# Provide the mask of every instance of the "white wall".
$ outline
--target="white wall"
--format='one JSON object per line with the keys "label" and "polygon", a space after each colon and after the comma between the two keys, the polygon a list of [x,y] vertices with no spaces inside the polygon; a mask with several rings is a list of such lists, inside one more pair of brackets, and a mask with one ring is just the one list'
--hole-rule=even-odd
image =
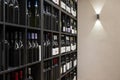
{"label": "white wall", "polygon": [[[79,57],[78,64],[78,80],[120,80],[120,0],[78,0],[78,38],[78,59]],[[101,24],[96,24],[96,9],[99,10],[99,9],[101,10],[100,15],[100,20]]]}

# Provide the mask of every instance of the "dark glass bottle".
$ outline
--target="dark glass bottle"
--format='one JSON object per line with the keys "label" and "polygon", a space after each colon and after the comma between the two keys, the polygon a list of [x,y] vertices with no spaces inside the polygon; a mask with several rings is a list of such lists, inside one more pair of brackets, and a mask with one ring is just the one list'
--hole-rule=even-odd
{"label": "dark glass bottle", "polygon": [[47,15],[46,20],[48,20],[46,24],[46,28],[50,30],[51,30],[51,14],[52,16],[51,11],[51,6],[47,5],[46,6],[46,15],[47,13],[46,17]]}
{"label": "dark glass bottle", "polygon": [[35,56],[35,61],[38,61],[39,59],[39,55],[42,55],[40,54],[39,53],[39,48],[38,39],[38,35],[39,34],[35,33],[35,54],[34,52]]}
{"label": "dark glass bottle", "polygon": [[66,61],[65,56],[62,56],[61,61],[61,74],[62,74],[66,72]]}
{"label": "dark glass bottle", "polygon": [[26,12],[27,18],[27,25],[30,26],[31,22],[31,18],[32,14],[31,9],[32,9],[31,0],[27,0],[27,14]]}
{"label": "dark glass bottle", "polygon": [[67,25],[66,32],[70,33],[70,20],[71,19],[67,18]]}
{"label": "dark glass bottle", "polygon": [[35,61],[36,57],[35,50],[35,33],[31,33],[31,39],[32,43],[31,41],[32,47],[32,62]]}
{"label": "dark glass bottle", "polygon": [[19,52],[20,62],[19,60],[20,65],[23,65],[24,63],[24,47],[22,35],[22,32],[19,32]]}
{"label": "dark glass bottle", "polygon": [[[2,42],[0,40],[0,71],[4,70],[3,69],[3,64],[2,66],[3,59],[2,54],[3,56],[2,51]],[[1,79],[1,78],[0,77],[0,79]]]}
{"label": "dark glass bottle", "polygon": [[32,61],[32,48],[31,37],[31,33],[27,33],[27,57],[28,63],[31,63]]}
{"label": "dark glass bottle", "polygon": [[70,37],[68,36],[66,36],[66,52],[69,52],[70,50]]}
{"label": "dark glass bottle", "polygon": [[9,39],[9,32],[7,32],[5,38],[5,69],[8,69],[9,65],[9,50],[10,46]]}
{"label": "dark glass bottle", "polygon": [[19,50],[18,37],[18,33],[16,31],[15,33],[11,32],[10,36],[11,34],[10,43],[10,56],[9,54],[10,58],[9,57],[10,61],[9,59],[10,62],[10,67],[14,67],[19,66]]}
{"label": "dark glass bottle", "polygon": [[61,29],[62,27],[61,31],[64,32],[66,31],[66,25],[65,20],[65,16],[63,16],[62,19],[62,25]]}
{"label": "dark glass bottle", "polygon": [[51,33],[47,33],[46,36],[46,52],[45,55],[46,53],[46,58],[51,57]]}
{"label": "dark glass bottle", "polygon": [[19,72],[19,80],[23,80],[23,71],[21,69]]}
{"label": "dark glass bottle", "polygon": [[65,51],[65,36],[63,35],[61,35],[61,53],[64,53]]}
{"label": "dark glass bottle", "polygon": [[40,0],[35,0],[35,6],[34,4],[35,10],[35,27],[39,27],[39,17],[40,19],[39,14],[39,2],[38,1]]}
{"label": "dark glass bottle", "polygon": [[14,7],[14,1],[12,0],[10,0],[8,6],[9,4],[8,12],[9,16],[8,14],[9,19],[8,22],[13,23],[13,17],[14,13],[13,15]]}
{"label": "dark glass bottle", "polygon": [[0,0],[0,21],[4,20],[3,19],[3,0]]}
{"label": "dark glass bottle", "polygon": [[25,80],[33,80],[33,78],[31,74],[31,68],[28,68],[28,78]]}
{"label": "dark glass bottle", "polygon": [[20,58],[19,60],[19,54],[20,56],[19,52],[20,46],[19,48],[18,36],[18,32],[13,33],[15,34],[15,38],[14,51],[14,58],[13,56],[14,60],[14,66],[19,66],[20,63],[19,62]]}
{"label": "dark glass bottle", "polygon": [[57,35],[53,35],[53,42],[52,46],[53,44],[52,55],[57,55],[59,53],[59,49],[58,46],[59,48],[58,40],[58,36]]}
{"label": "dark glass bottle", "polygon": [[9,16],[8,18],[9,14],[8,12],[9,8],[9,6],[8,2],[9,4],[8,0],[4,0],[5,8],[5,21],[8,22]]}
{"label": "dark glass bottle", "polygon": [[15,24],[19,24],[19,5],[18,0],[15,0],[14,3],[14,22]]}
{"label": "dark glass bottle", "polygon": [[19,76],[18,72],[15,72],[15,80],[19,80]]}

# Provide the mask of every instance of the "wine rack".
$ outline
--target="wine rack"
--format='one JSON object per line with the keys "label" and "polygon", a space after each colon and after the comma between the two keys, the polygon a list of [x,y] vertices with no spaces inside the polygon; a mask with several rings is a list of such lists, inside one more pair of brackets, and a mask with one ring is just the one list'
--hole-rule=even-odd
{"label": "wine rack", "polygon": [[0,0],[0,53],[0,80],[77,80],[77,27],[77,0]]}

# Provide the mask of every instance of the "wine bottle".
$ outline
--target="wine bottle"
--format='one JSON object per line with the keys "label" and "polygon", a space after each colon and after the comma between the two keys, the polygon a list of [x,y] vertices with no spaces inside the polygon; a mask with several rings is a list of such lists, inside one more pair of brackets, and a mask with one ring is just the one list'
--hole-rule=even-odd
{"label": "wine bottle", "polygon": [[15,72],[15,80],[19,80],[19,76],[18,72]]}
{"label": "wine bottle", "polygon": [[66,70],[69,70],[69,56],[67,54],[66,59]]}
{"label": "wine bottle", "polygon": [[9,32],[7,32],[5,38],[5,69],[8,69],[9,65],[9,50],[10,46],[9,39]]}
{"label": "wine bottle", "polygon": [[70,21],[68,17],[67,19],[67,23],[66,28],[66,32],[70,33]]}
{"label": "wine bottle", "polygon": [[46,47],[46,34],[44,34],[44,38],[43,41],[44,39],[43,44],[43,53],[44,51],[43,57],[45,60],[46,56],[46,50],[47,52]]}
{"label": "wine bottle", "polygon": [[39,49],[38,38],[38,34],[37,33],[33,34],[35,35],[35,54],[34,52],[35,56],[35,60],[33,61],[38,61],[39,59],[39,55],[42,55],[40,54],[39,53]]}
{"label": "wine bottle", "polygon": [[19,5],[18,0],[14,0],[14,22],[15,24],[19,24]]}
{"label": "wine bottle", "polygon": [[77,24],[74,20],[74,34],[77,34]]}
{"label": "wine bottle", "polygon": [[31,63],[32,61],[32,56],[33,58],[32,52],[32,48],[31,37],[31,33],[27,33],[27,57],[28,63]]}
{"label": "wine bottle", "polygon": [[0,0],[0,21],[4,20],[3,19],[3,2],[4,1]]}
{"label": "wine bottle", "polygon": [[34,34],[36,33],[31,33],[31,39],[32,43],[31,41],[32,47],[32,62],[34,62],[36,58],[35,49],[35,35]]}
{"label": "wine bottle", "polygon": [[77,64],[77,55],[75,53],[74,55],[73,58],[74,56],[73,66],[75,67]]}
{"label": "wine bottle", "polygon": [[9,6],[8,11],[9,17],[8,15],[9,19],[8,22],[13,23],[13,14],[14,8],[14,4],[13,0],[10,0],[8,4]]}
{"label": "wine bottle", "polygon": [[9,8],[9,6],[8,2],[9,4],[8,0],[4,0],[5,8],[5,21],[8,22],[9,16],[8,18],[9,14],[8,12]]}
{"label": "wine bottle", "polygon": [[61,35],[61,53],[64,53],[65,51],[65,36],[63,35]]}
{"label": "wine bottle", "polygon": [[19,32],[19,54],[20,60],[19,61],[20,65],[23,65],[24,63],[24,47],[22,35],[22,32]]}
{"label": "wine bottle", "polygon": [[52,57],[51,56],[51,33],[47,33],[46,36],[46,58]]}
{"label": "wine bottle", "polygon": [[56,17],[58,16],[55,15],[55,11],[54,9],[54,14],[53,12],[51,19],[52,17],[52,30],[56,30]]}
{"label": "wine bottle", "polygon": [[66,31],[66,25],[65,20],[65,16],[63,14],[62,21],[62,30],[61,28],[62,32],[64,32]]}
{"label": "wine bottle", "polygon": [[3,58],[2,57],[2,43],[0,41],[0,71],[4,70],[3,69],[2,64],[3,59],[2,61]]}
{"label": "wine bottle", "polygon": [[53,73],[54,77],[53,75],[53,80],[57,80],[59,76],[59,72],[58,74],[59,70],[58,63],[58,58],[54,58],[53,61]]}
{"label": "wine bottle", "polygon": [[70,37],[68,36],[66,36],[66,52],[69,52],[70,50]]}
{"label": "wine bottle", "polygon": [[51,14],[52,16],[51,11],[51,6],[47,5],[46,6],[46,11],[47,15],[46,16],[46,20],[48,20],[46,24],[46,28],[50,30],[51,30]]}
{"label": "wine bottle", "polygon": [[58,31],[59,29],[59,13],[57,12],[55,12],[55,31]]}
{"label": "wine bottle", "polygon": [[39,2],[38,1],[40,0],[35,0],[35,6],[34,4],[35,10],[35,27],[39,27],[39,17],[40,19],[39,14]]}
{"label": "wine bottle", "polygon": [[[10,58],[9,57],[10,61],[9,59],[10,62],[10,67],[14,67],[19,65],[19,50],[18,37],[18,33],[16,31],[15,33],[11,32],[10,36],[11,34],[10,43],[10,56],[9,54]],[[15,36],[15,37],[14,38],[14,36]]]}
{"label": "wine bottle", "polygon": [[77,75],[76,70],[75,68],[73,72],[75,73],[73,74],[74,76],[73,80],[77,80]]}
{"label": "wine bottle", "polygon": [[73,23],[73,19],[70,19],[70,31],[73,35],[74,34]]}
{"label": "wine bottle", "polygon": [[64,55],[61,59],[61,74],[65,73],[67,71],[66,68],[66,59]]}
{"label": "wine bottle", "polygon": [[31,68],[28,68],[28,78],[25,80],[33,80],[33,78],[31,74]]}
{"label": "wine bottle", "polygon": [[23,80],[23,71],[21,69],[19,72],[19,80]]}
{"label": "wine bottle", "polygon": [[34,7],[32,4],[32,0],[27,0],[27,14],[26,12],[27,18],[27,25],[32,27],[36,26],[33,24],[35,23],[34,16],[35,15],[34,12],[33,6]]}
{"label": "wine bottle", "polygon": [[53,46],[52,51],[52,55],[57,55],[59,53],[59,49],[58,46],[59,48],[58,40],[58,36],[57,35],[53,35]]}
{"label": "wine bottle", "polygon": [[31,8],[32,10],[31,1],[32,0],[27,0],[27,14],[26,12],[27,18],[27,25],[30,26],[31,26],[31,19],[32,13]]}
{"label": "wine bottle", "polygon": [[74,49],[74,42],[73,37],[70,37],[70,41],[71,45],[70,43],[71,51],[75,50]]}
{"label": "wine bottle", "polygon": [[14,66],[19,66],[20,63],[19,62],[20,58],[19,60],[20,53],[19,55],[19,49],[20,49],[18,41],[18,32],[17,31],[14,33],[15,37],[14,50],[14,54],[13,59],[14,57],[14,64],[13,62]]}

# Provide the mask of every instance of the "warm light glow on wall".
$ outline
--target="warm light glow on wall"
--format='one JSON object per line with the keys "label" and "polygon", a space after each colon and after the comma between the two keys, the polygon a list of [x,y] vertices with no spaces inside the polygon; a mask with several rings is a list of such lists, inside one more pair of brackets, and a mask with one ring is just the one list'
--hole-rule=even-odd
{"label": "warm light glow on wall", "polygon": [[103,29],[103,27],[100,21],[101,20],[96,20],[94,27],[94,30],[99,31],[102,29]]}
{"label": "warm light glow on wall", "polygon": [[91,3],[96,13],[96,14],[100,14],[104,5],[106,0],[90,0]]}
{"label": "warm light glow on wall", "polygon": [[100,13],[102,9],[102,7],[99,7],[99,6],[95,8],[95,10],[96,14],[100,14]]}
{"label": "warm light glow on wall", "polygon": [[97,39],[102,39],[106,37],[106,30],[105,32],[104,28],[101,23],[99,19],[97,20],[96,21],[93,28],[92,29],[90,33],[90,36],[92,36],[96,38]]}

